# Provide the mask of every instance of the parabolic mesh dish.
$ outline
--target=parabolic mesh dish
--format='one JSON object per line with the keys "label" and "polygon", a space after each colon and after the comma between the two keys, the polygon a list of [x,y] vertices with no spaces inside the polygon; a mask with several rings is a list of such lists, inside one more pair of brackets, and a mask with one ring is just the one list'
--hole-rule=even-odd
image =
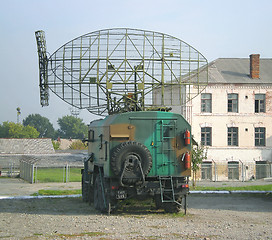
{"label": "parabolic mesh dish", "polygon": [[41,100],[43,106],[48,105],[48,88],[66,102],[80,109],[86,109],[95,114],[104,115],[125,111],[146,110],[157,107],[166,107],[180,105],[184,105],[205,88],[208,82],[208,63],[206,58],[190,45],[179,39],[166,34],[142,30],[121,28],[96,31],[83,35],[65,44],[51,55],[47,57],[44,31],[37,31],[36,36],[39,56]]}

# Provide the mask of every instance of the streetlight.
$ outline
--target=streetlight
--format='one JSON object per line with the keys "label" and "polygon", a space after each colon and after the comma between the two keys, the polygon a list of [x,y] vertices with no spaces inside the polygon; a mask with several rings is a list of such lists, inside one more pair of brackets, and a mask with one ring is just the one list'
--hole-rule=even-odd
{"label": "streetlight", "polygon": [[21,111],[20,107],[17,107],[16,111],[17,109],[17,123],[19,123],[19,116],[21,115]]}

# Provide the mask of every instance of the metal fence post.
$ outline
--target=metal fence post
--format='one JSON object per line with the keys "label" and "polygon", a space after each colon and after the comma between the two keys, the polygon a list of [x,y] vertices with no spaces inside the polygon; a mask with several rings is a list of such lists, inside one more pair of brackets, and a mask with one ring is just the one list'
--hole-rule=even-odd
{"label": "metal fence post", "polygon": [[37,178],[38,174],[37,176],[38,171],[38,167],[39,166],[35,165],[35,176],[34,180],[36,184],[38,182]]}
{"label": "metal fence post", "polygon": [[67,162],[66,164],[66,183],[69,182],[69,177],[68,179],[69,175],[69,166]]}
{"label": "metal fence post", "polygon": [[34,181],[34,164],[31,164],[31,182],[33,185]]}
{"label": "metal fence post", "polygon": [[63,182],[65,182],[65,165],[63,168]]}

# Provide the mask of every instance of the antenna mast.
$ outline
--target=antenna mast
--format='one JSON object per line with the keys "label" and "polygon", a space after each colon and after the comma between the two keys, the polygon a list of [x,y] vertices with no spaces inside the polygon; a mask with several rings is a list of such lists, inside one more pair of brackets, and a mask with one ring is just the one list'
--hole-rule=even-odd
{"label": "antenna mast", "polygon": [[49,98],[48,79],[48,67],[47,69],[48,60],[46,52],[46,46],[45,33],[42,31],[36,31],[35,33],[37,45],[39,60],[39,76],[40,84],[39,82],[40,90],[40,102],[42,106],[48,106],[49,104]]}

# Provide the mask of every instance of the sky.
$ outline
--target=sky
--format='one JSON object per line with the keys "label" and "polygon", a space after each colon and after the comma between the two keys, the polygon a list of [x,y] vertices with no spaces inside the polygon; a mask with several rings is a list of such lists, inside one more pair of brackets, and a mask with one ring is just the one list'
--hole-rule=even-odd
{"label": "sky", "polygon": [[[51,54],[67,42],[77,37],[93,31],[111,28],[130,28],[141,29],[159,32],[174,36],[191,45],[207,58],[209,62],[219,58],[248,58],[251,53],[259,53],[262,58],[272,58],[272,46],[271,42],[272,36],[272,0],[172,0],[139,0],[135,1],[127,0],[48,0],[44,1],[32,0],[2,0],[0,10],[0,121],[0,125],[5,121],[17,122],[17,107],[21,108],[20,122],[30,114],[39,114],[48,118],[57,129],[57,119],[67,115],[71,115],[70,106],[50,92],[49,107],[41,107],[39,97],[39,72],[38,59],[35,35],[36,30],[45,30],[47,50]],[[81,110],[79,116],[87,124],[91,121],[100,117],[93,115],[86,110]]]}

